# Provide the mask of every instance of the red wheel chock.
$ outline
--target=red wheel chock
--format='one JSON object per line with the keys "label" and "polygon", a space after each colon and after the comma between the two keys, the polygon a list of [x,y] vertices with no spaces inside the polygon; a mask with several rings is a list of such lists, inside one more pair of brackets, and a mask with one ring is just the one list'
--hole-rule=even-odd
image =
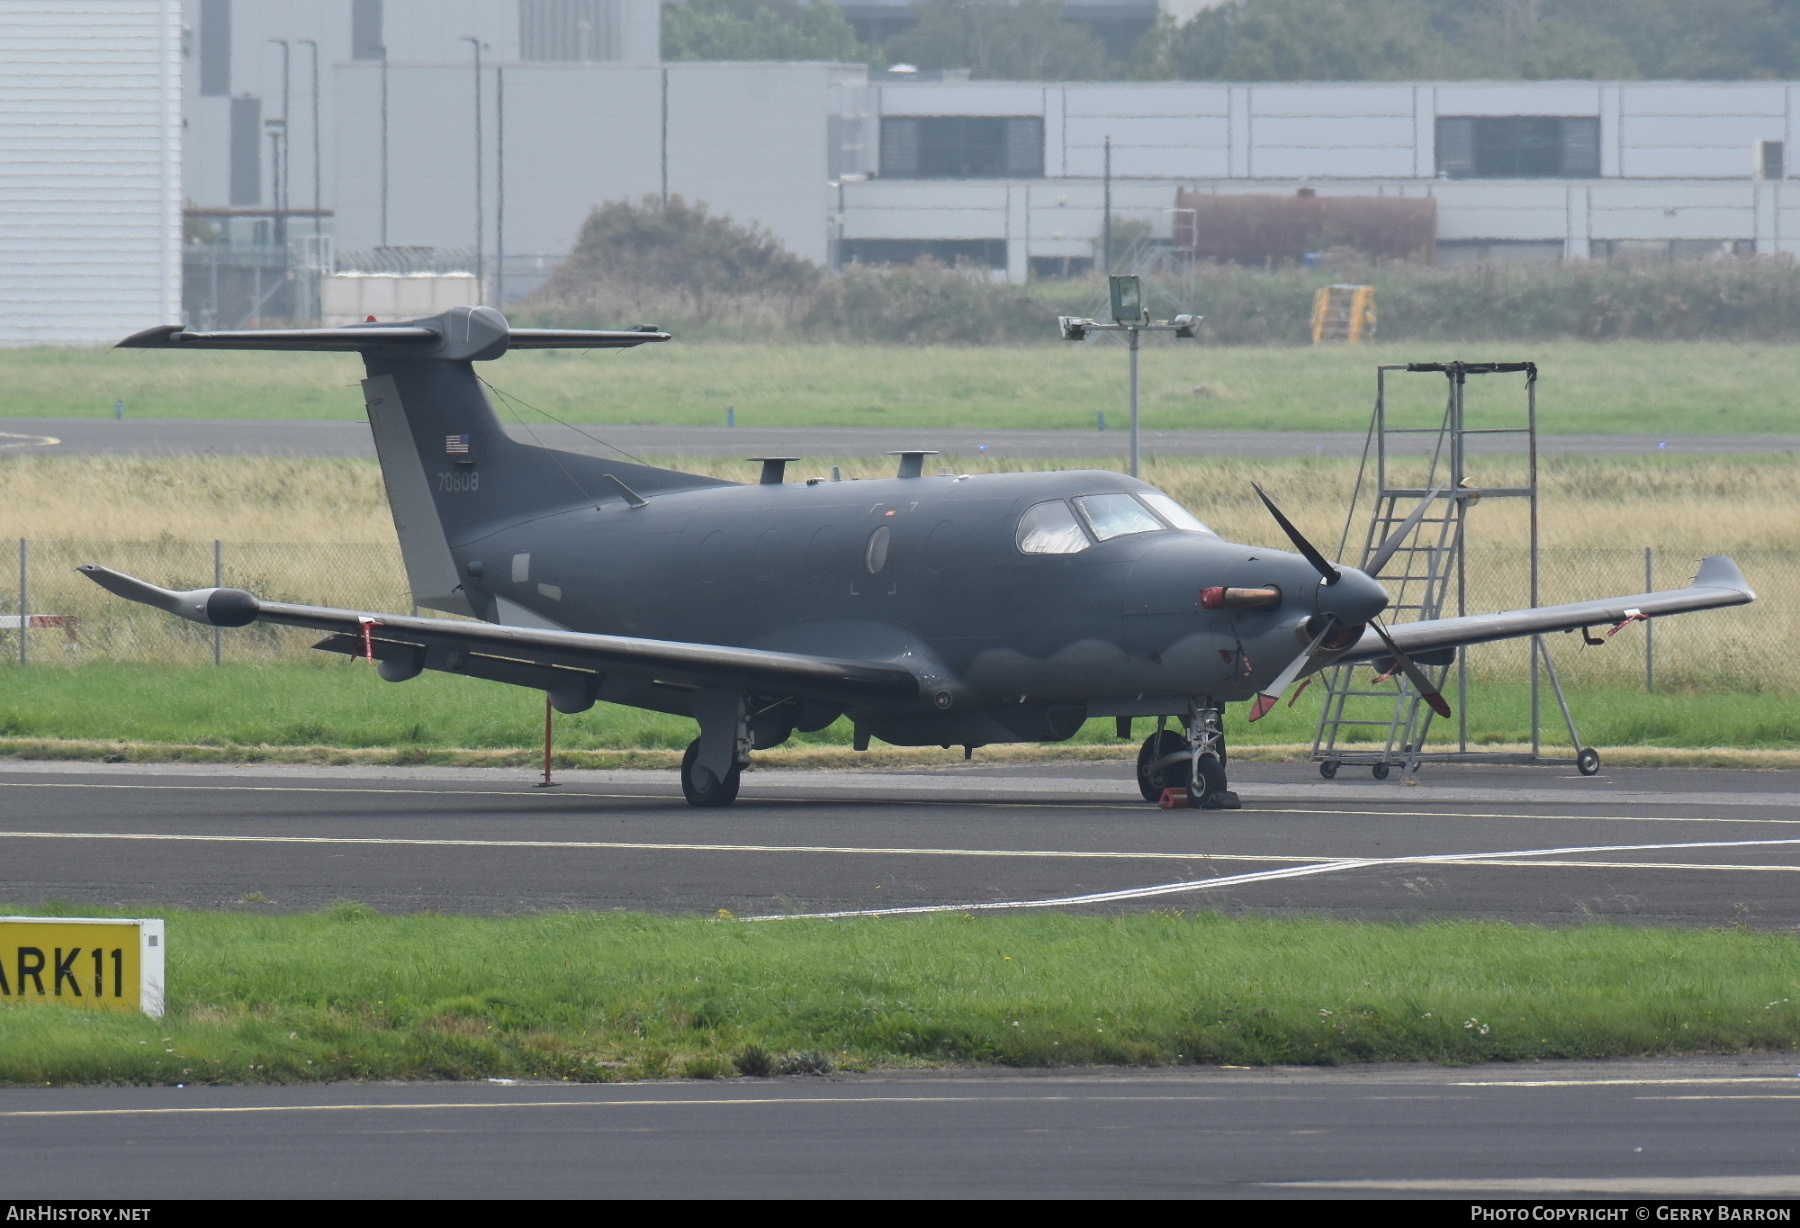
{"label": "red wheel chock", "polygon": [[1170,787],[1163,790],[1158,804],[1161,809],[1177,809],[1192,808],[1192,802],[1185,788]]}

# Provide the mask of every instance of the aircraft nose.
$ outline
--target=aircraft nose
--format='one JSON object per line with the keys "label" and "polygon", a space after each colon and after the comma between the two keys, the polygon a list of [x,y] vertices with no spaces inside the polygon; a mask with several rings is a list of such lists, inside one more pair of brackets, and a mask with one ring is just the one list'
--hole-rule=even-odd
{"label": "aircraft nose", "polygon": [[1389,605],[1389,594],[1379,582],[1362,571],[1347,567],[1339,567],[1340,577],[1336,583],[1321,586],[1319,590],[1319,610],[1334,615],[1342,624],[1355,625],[1366,623],[1377,617]]}

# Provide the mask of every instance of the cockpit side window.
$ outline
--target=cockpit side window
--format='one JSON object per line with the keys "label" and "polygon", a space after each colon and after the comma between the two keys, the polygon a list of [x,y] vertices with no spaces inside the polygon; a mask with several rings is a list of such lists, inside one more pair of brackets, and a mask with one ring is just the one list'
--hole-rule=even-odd
{"label": "cockpit side window", "polygon": [[1097,539],[1103,541],[1126,535],[1165,530],[1164,524],[1152,515],[1129,494],[1120,493],[1081,496],[1075,500]]}
{"label": "cockpit side window", "polygon": [[1028,554],[1073,554],[1089,548],[1090,541],[1066,503],[1060,500],[1035,504],[1022,515],[1017,528],[1016,541],[1019,551]]}
{"label": "cockpit side window", "polygon": [[1137,496],[1172,527],[1179,531],[1216,535],[1211,529],[1195,517],[1171,497],[1161,491],[1140,491]]}

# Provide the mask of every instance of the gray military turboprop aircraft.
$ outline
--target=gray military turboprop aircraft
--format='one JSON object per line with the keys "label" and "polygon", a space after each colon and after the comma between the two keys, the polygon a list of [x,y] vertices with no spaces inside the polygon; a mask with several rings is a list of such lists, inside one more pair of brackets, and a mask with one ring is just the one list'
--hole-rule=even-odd
{"label": "gray military turboprop aircraft", "polygon": [[1755,596],[1729,557],[1706,558],[1688,589],[1382,627],[1389,596],[1376,577],[1441,490],[1433,493],[1360,570],[1328,561],[1259,490],[1295,553],[1225,542],[1162,491],[1116,472],[1094,471],[924,476],[925,452],[901,452],[895,479],[785,482],[785,458],[764,458],[758,485],[524,445],[504,433],[472,365],[521,348],[622,348],[670,339],[651,327],[618,332],[511,329],[499,311],[478,306],[408,323],[275,331],[201,332],[159,326],[120,343],[135,348],[354,351],[364,356],[364,397],[412,591],[419,606],[484,620],[480,623],[268,602],[231,587],[175,592],[97,565],[81,570],[111,592],[206,625],[236,627],[259,621],[327,631],[316,648],[369,658],[395,683],[432,669],[543,690],[559,712],[581,712],[600,700],[692,717],[700,727],[680,769],[683,792],[693,806],[729,806],[751,753],[850,716],[857,744],[959,745],[1066,740],[1090,717],[1157,720],[1137,759],[1144,798],[1184,787],[1197,807],[1236,807],[1227,783],[1222,705],[1250,700],[1255,720],[1300,678],[1337,661],[1370,660],[1407,674],[1441,713],[1449,709],[1421,669],[1470,644],[1751,602]]}

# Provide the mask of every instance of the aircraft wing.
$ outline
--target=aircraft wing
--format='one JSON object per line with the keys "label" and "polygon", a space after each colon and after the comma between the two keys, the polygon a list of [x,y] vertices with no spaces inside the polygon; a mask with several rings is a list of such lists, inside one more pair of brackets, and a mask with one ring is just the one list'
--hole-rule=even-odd
{"label": "aircraft wing", "polygon": [[898,665],[745,648],[373,613],[263,601],[242,590],[217,587],[178,593],[99,565],[85,564],[77,570],[112,593],[209,626],[241,626],[258,621],[332,632],[315,647],[355,655],[367,654],[384,663],[384,675],[404,678],[430,668],[537,688],[585,708],[596,697],[601,675],[618,672],[687,689],[711,688],[752,689],[840,701],[905,698],[919,693],[919,678]]}
{"label": "aircraft wing", "polygon": [[[1520,610],[1390,625],[1388,630],[1397,647],[1410,656],[1437,650],[1544,633],[1622,624],[1626,621],[1751,603],[1756,596],[1732,558],[1719,554],[1704,559],[1692,584],[1682,589]],[[1372,628],[1347,652],[1335,659],[1342,661],[1375,659],[1391,655]]]}

